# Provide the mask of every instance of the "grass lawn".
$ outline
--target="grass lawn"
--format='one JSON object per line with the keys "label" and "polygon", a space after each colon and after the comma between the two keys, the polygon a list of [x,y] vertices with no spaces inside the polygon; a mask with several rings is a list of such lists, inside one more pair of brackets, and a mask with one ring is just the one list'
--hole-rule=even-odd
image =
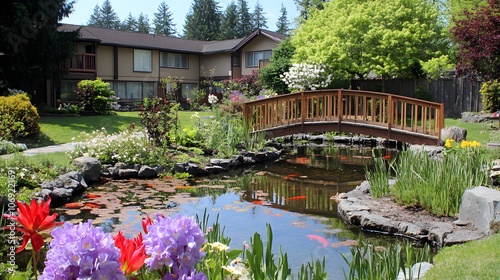
{"label": "grass lawn", "polygon": [[487,144],[489,140],[490,134],[493,130],[490,126],[492,125],[498,129],[498,121],[493,121],[493,123],[489,124],[473,123],[463,122],[459,119],[449,118],[445,118],[445,127],[456,126],[467,130],[467,141],[473,141],[475,140],[479,142],[483,145]]}
{"label": "grass lawn", "polygon": [[500,273],[500,267],[499,263],[500,257],[500,234],[496,234],[483,240],[471,242],[464,244],[444,248],[438,253],[434,259],[435,266],[427,273],[423,279],[429,280],[440,279],[499,279]]}
{"label": "grass lawn", "polygon": [[[117,112],[117,115],[105,116],[91,116],[69,117],[62,116],[50,117],[44,117],[40,119],[41,133],[37,136],[19,140],[19,142],[26,143],[29,148],[40,147],[57,144],[61,144],[71,142],[73,137],[77,137],[82,132],[91,132],[99,129],[104,128],[110,133],[117,132],[124,128],[129,127],[132,122],[137,127],[141,127],[139,112],[135,111],[133,112]],[[189,111],[179,111],[179,126],[182,127],[189,125],[191,115],[195,112]],[[197,112],[201,116],[211,115],[211,112]]]}

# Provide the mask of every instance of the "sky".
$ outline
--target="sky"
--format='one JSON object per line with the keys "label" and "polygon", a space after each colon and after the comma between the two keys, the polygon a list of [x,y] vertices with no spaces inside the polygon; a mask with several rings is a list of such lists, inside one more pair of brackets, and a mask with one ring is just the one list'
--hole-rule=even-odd
{"label": "sky", "polygon": [[[141,12],[147,15],[151,24],[159,5],[164,0],[110,0],[111,5],[114,10],[122,21],[131,13],[136,19]],[[287,11],[287,18],[292,28],[294,20],[298,17],[299,13],[293,0],[259,0],[260,3],[264,10],[267,20],[268,30],[276,31],[276,23],[280,15],[281,4],[283,3]],[[75,0],[74,10],[69,17],[62,20],[62,23],[81,25],[86,25],[96,5],[102,6],[103,0]],[[169,6],[169,10],[173,13],[173,20],[176,25],[175,27],[178,33],[182,34],[185,18],[190,9],[192,4],[192,0],[165,0],[165,3]],[[224,12],[230,0],[219,0],[220,11]],[[253,11],[258,0],[247,0],[249,11]]]}

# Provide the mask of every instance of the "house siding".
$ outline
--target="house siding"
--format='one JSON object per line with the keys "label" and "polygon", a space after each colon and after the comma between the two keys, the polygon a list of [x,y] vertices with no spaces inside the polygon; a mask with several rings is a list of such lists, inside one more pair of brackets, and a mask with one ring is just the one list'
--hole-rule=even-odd
{"label": "house siding", "polygon": [[[202,56],[200,59],[200,74],[201,78],[206,78],[211,76],[214,77],[218,77],[227,78],[231,77],[231,55],[228,53],[224,53],[220,54],[215,54]],[[215,70],[212,75],[211,70]]]}
{"label": "house siding", "polygon": [[96,51],[96,63],[97,77],[101,78],[104,80],[108,80],[113,79],[114,71],[113,47],[111,46],[105,46],[99,45]]}
{"label": "house siding", "polygon": [[[189,60],[188,69],[175,68],[159,67],[160,78],[164,78],[169,76],[174,77],[180,78],[181,82],[194,83],[198,84],[200,75],[200,64],[199,59],[200,61],[199,55],[189,55]],[[158,58],[158,64],[159,62],[159,56]]]}
{"label": "house siding", "polygon": [[272,50],[276,48],[277,47],[277,43],[264,36],[260,35],[255,38],[242,48],[242,62],[241,67],[242,75],[247,75],[251,74],[253,70],[257,70],[259,68],[255,67],[251,67],[251,68],[246,67],[246,54],[249,52]]}
{"label": "house siding", "polygon": [[155,50],[152,50],[152,72],[134,72],[134,48],[128,48],[118,47],[118,81],[157,81],[159,76],[159,51]]}

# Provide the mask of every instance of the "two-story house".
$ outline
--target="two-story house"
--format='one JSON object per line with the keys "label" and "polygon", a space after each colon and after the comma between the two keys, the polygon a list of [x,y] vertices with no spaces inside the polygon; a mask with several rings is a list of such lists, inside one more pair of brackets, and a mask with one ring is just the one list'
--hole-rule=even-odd
{"label": "two-story house", "polygon": [[68,71],[61,79],[53,83],[53,93],[47,103],[51,106],[57,106],[58,102],[75,100],[74,92],[79,81],[83,79],[94,79],[98,77],[109,83],[122,102],[140,102],[144,97],[155,96],[159,94],[161,90],[160,79],[170,76],[179,78],[181,96],[188,97],[190,91],[198,87],[200,81],[210,78],[216,81],[226,79],[238,78],[244,75],[251,74],[253,70],[257,69],[271,57],[272,50],[287,36],[274,32],[258,29],[244,38],[231,40],[206,42],[173,37],[75,25],[61,25],[60,31],[73,31],[80,28],[80,38],[75,44],[75,54],[64,66]]}

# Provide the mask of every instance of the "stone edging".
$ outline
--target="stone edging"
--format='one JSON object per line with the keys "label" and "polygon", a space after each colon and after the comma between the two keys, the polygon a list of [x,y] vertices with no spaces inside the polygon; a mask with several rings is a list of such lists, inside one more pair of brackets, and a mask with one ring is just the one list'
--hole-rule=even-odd
{"label": "stone edging", "polygon": [[485,237],[484,232],[469,225],[455,223],[453,218],[436,217],[429,214],[420,216],[409,213],[410,219],[400,220],[395,220],[390,217],[389,212],[405,211],[403,207],[399,206],[391,199],[387,198],[379,199],[372,199],[370,192],[370,187],[368,181],[364,181],[355,189],[342,196],[338,204],[338,210],[344,221],[352,225],[357,226],[364,230],[386,234],[399,235],[418,240],[422,242],[427,242],[439,247],[447,246],[479,239]]}

